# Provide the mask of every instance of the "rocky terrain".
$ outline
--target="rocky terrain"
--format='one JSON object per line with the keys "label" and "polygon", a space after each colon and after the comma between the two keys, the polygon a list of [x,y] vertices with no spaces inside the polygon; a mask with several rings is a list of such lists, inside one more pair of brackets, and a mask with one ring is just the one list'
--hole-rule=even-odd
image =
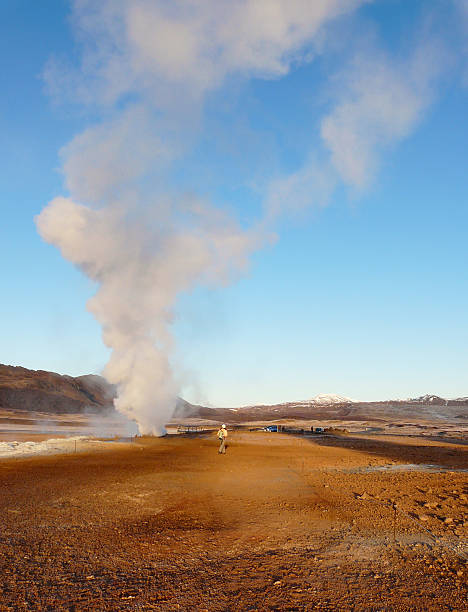
{"label": "rocky terrain", "polygon": [[[343,438],[305,437],[260,432],[230,431],[227,454],[219,456],[214,434],[141,438],[131,443],[101,444],[100,450],[56,456],[0,460],[0,512],[3,518],[0,539],[0,611],[87,610],[229,611],[262,610],[448,611],[467,610],[468,517],[466,472],[468,446],[442,442],[422,442],[413,438],[376,439],[356,436]],[[425,471],[425,464],[440,464],[439,470]]]}
{"label": "rocky terrain", "polygon": [[[7,448],[0,460],[0,610],[211,610],[361,610],[430,611],[466,609],[467,581],[468,490],[466,485],[468,446],[460,440],[468,429],[467,402],[462,398],[452,403],[432,395],[405,401],[363,403],[324,394],[307,401],[232,409],[207,408],[179,400],[171,431],[177,432],[179,423],[204,423],[205,433],[192,433],[156,438],[127,437],[128,442],[81,437],[49,439],[84,433],[101,436],[128,428],[112,410],[113,388],[98,376],[73,377],[0,365],[0,442]],[[228,453],[218,457],[215,433],[206,430],[223,420],[229,423]],[[305,435],[248,431],[266,422],[289,423]],[[346,424],[348,435],[313,435],[310,424]],[[26,457],[31,445],[43,445],[45,454]]]}

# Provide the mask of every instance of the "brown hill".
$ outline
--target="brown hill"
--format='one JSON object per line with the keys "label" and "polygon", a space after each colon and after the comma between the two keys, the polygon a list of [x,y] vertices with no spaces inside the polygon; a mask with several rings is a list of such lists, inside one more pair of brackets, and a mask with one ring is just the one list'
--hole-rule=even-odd
{"label": "brown hill", "polygon": [[328,405],[309,403],[288,403],[276,405],[253,406],[230,409],[199,407],[194,407],[193,413],[186,416],[196,416],[200,418],[231,423],[279,420],[286,419],[311,420],[366,421],[382,422],[407,420],[412,421],[451,422],[468,423],[468,401],[464,404],[438,406],[409,402],[355,402],[346,404],[334,404]]}
{"label": "brown hill", "polygon": [[98,413],[112,406],[115,395],[115,390],[105,379],[99,376],[92,375],[73,377],[40,370],[30,370],[25,368],[0,364],[0,408],[10,410],[43,412],[54,414],[66,414],[87,412]]}

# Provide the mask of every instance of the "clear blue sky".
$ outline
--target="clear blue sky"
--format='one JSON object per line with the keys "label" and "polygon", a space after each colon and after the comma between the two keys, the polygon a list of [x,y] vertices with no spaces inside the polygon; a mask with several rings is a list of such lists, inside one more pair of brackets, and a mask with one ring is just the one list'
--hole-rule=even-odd
{"label": "clear blue sky", "polygon": [[[201,126],[166,180],[175,188],[193,191],[232,211],[246,227],[261,218],[271,184],[299,171],[313,157],[330,165],[330,151],[343,146],[340,135],[331,144],[320,134],[325,116],[341,117],[336,109],[345,106],[347,122],[359,111],[359,142],[370,149],[364,185],[335,165],[333,187],[327,201],[296,213],[288,211],[274,221],[276,241],[253,254],[248,273],[226,288],[199,288],[179,298],[173,327],[177,342],[173,362],[185,398],[224,406],[303,399],[322,393],[334,393],[362,400],[415,396],[429,392],[451,397],[468,395],[468,41],[465,3],[383,0],[360,5],[354,12],[329,24],[325,43],[318,39],[315,58],[289,64],[285,75],[228,76],[204,96]],[[53,197],[66,192],[58,151],[102,113],[94,107],[51,99],[42,76],[51,56],[75,61],[80,55],[69,1],[4,0],[0,5],[1,121],[0,238],[2,273],[0,309],[0,362],[76,375],[101,372],[110,353],[101,340],[101,328],[84,306],[96,287],[37,234],[34,218]],[[367,99],[346,78],[375,90],[366,60],[388,66],[411,109],[403,127],[391,110],[368,125]],[[425,64],[425,45],[429,45],[435,55]],[[349,60],[357,57],[354,73]]]}

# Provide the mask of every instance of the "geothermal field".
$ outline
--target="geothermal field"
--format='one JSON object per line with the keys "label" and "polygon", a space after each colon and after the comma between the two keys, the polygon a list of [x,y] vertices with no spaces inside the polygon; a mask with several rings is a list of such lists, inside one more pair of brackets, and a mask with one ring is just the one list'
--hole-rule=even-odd
{"label": "geothermal field", "polygon": [[[362,403],[327,395],[300,402],[230,409],[199,407],[180,400],[164,437],[137,436],[137,426],[112,409],[114,389],[99,377],[73,377],[0,365],[0,510],[3,522],[0,537],[0,610],[326,610],[466,610],[468,543],[468,438],[467,399],[445,400],[434,395],[405,401]],[[224,421],[229,431],[226,455],[218,454],[217,430]]]}
{"label": "geothermal field", "polygon": [[[0,462],[1,511],[0,560],[2,581],[0,610],[372,610],[467,610],[468,456],[467,440],[374,432],[319,434],[299,430],[282,433],[260,431],[258,425],[228,424],[228,447],[225,456],[217,453],[216,427],[206,425],[195,433],[176,433],[184,427],[169,428],[173,433],[163,437],[98,438],[87,435],[48,440],[48,434],[14,431],[12,423],[2,434],[4,452]],[[4,450],[7,444],[30,444],[15,454]]]}
{"label": "geothermal field", "polygon": [[120,611],[201,612],[335,611],[342,612],[468,612],[468,457],[467,206],[468,0],[0,0],[2,179],[0,183],[1,224],[0,383],[0,612],[109,612]]}

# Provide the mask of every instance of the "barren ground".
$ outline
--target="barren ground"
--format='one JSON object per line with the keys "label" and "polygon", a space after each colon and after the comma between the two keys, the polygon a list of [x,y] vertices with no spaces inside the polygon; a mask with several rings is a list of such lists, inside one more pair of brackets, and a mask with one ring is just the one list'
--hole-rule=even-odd
{"label": "barren ground", "polygon": [[[132,444],[110,444],[95,452],[0,461],[0,540],[1,610],[393,610],[467,610],[467,473],[454,471],[468,468],[468,446],[401,437],[296,437],[280,434],[233,432],[226,456],[218,456],[215,437],[168,436],[162,439],[143,438]],[[440,464],[453,471],[443,472],[364,470],[394,463]]]}

